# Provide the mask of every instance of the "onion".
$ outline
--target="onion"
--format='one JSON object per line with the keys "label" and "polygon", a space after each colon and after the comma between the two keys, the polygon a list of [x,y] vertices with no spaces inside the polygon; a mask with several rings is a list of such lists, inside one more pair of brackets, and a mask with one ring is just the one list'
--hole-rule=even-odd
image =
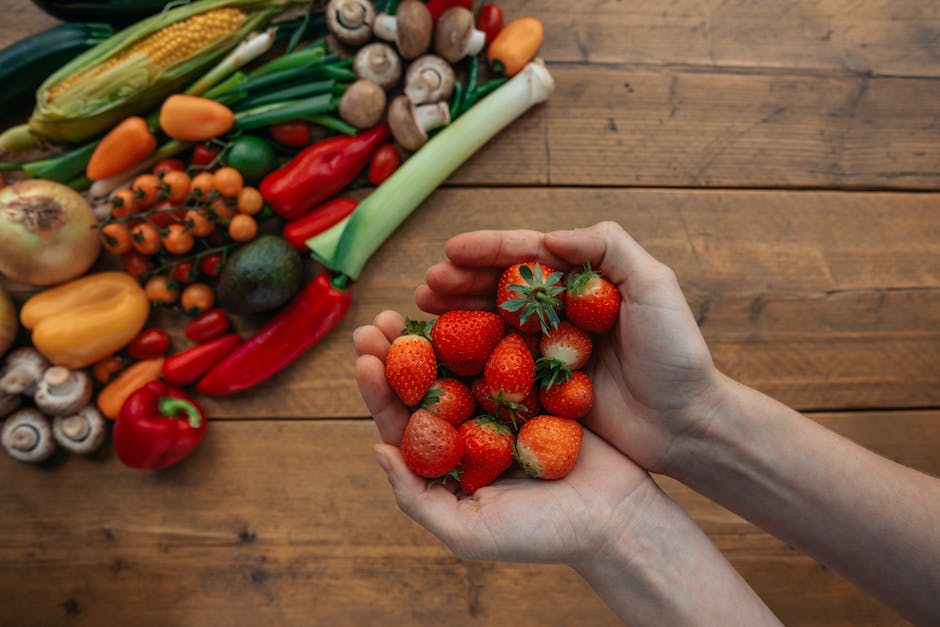
{"label": "onion", "polygon": [[81,195],[66,186],[50,181],[33,179],[20,182],[0,190],[0,272],[16,281],[41,286],[59,283],[79,276],[93,264],[98,254],[100,245],[96,229],[96,219],[90,206]]}
{"label": "onion", "polygon": [[16,308],[7,293],[0,287],[0,357],[4,354],[14,341],[18,328],[18,324]]}

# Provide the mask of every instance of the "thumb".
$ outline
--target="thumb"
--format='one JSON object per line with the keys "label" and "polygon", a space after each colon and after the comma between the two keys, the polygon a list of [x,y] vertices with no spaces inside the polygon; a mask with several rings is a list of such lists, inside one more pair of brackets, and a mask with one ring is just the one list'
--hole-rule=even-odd
{"label": "thumb", "polygon": [[665,267],[640,246],[619,224],[607,220],[589,227],[566,231],[557,231],[546,234],[544,238],[544,245],[551,252],[574,266],[590,262],[594,268],[599,270],[618,286],[625,284],[629,279],[634,280],[660,272]]}

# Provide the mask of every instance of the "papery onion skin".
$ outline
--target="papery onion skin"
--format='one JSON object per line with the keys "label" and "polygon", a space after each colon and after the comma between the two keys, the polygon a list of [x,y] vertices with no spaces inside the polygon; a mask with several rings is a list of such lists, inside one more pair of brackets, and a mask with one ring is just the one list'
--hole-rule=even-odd
{"label": "papery onion skin", "polygon": [[18,328],[18,323],[17,312],[14,304],[6,292],[0,287],[0,357],[3,356],[12,344],[16,336]]}
{"label": "papery onion skin", "polygon": [[51,285],[74,278],[84,273],[96,261],[101,245],[95,228],[97,221],[90,206],[80,194],[65,186],[51,181],[31,179],[3,188],[0,192],[0,272],[13,280],[37,286]]}

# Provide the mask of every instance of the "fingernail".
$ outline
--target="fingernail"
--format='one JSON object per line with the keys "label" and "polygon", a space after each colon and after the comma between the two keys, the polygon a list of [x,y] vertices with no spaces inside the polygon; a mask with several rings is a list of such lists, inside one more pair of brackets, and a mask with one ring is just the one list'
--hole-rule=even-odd
{"label": "fingernail", "polygon": [[379,465],[383,470],[386,474],[390,474],[391,469],[389,461],[386,455],[379,445],[373,445],[373,453],[376,460]]}

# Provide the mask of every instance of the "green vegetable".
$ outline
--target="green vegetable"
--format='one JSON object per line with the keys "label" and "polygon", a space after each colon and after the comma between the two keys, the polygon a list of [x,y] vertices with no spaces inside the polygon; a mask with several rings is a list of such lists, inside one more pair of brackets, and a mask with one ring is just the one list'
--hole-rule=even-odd
{"label": "green vegetable", "polygon": [[125,26],[162,11],[166,5],[174,0],[33,0],[42,10],[64,21],[78,22],[87,21],[94,21],[105,22],[118,26]]}
{"label": "green vegetable", "polygon": [[277,163],[275,153],[269,144],[256,136],[248,135],[243,135],[233,140],[222,161],[227,165],[237,169],[249,183],[255,184],[276,167]]}

